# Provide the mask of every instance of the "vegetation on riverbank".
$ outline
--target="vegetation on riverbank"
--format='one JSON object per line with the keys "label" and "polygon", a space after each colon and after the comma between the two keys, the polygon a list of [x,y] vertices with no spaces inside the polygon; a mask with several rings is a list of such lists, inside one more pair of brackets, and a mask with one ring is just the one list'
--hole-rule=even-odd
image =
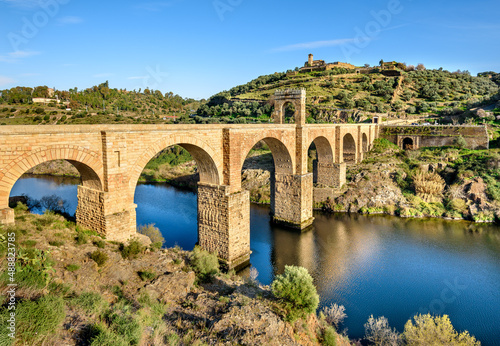
{"label": "vegetation on riverbank", "polygon": [[[197,248],[192,253],[176,248],[159,250],[163,238],[151,224],[143,228],[140,233],[149,235],[154,242],[141,237],[126,244],[107,241],[97,233],[83,229],[50,211],[42,215],[30,214],[25,205],[19,204],[15,209],[16,226],[0,227],[0,265],[6,269],[8,249],[16,246],[15,272],[3,271],[0,277],[1,294],[0,323],[4,328],[0,333],[0,345],[47,344],[88,345],[188,345],[224,344],[335,345],[351,345],[360,344],[337,332],[346,316],[344,307],[336,305],[325,308],[316,316],[319,299],[311,277],[304,268],[288,266],[282,275],[277,276],[271,287],[260,285],[257,280],[259,274],[252,268],[249,279],[243,279],[233,273],[221,274],[216,256]],[[398,340],[393,345],[419,345],[431,339],[437,345],[474,345],[479,344],[467,332],[459,334],[454,329],[446,316],[439,318],[425,315],[415,317],[415,322],[408,321],[404,333],[399,334],[390,328],[383,318],[369,320],[365,326],[366,340],[375,345],[384,345],[391,340]],[[15,302],[15,339],[9,338],[7,327],[10,316],[9,302]],[[8,294],[7,287],[11,277],[17,285],[14,301]]]}

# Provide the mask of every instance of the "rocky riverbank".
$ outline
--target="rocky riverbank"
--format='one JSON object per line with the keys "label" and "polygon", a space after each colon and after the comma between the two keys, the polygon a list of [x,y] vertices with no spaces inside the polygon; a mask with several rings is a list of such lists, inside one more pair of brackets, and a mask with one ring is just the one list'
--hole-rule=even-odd
{"label": "rocky riverbank", "polygon": [[[284,317],[282,308],[268,286],[260,285],[256,278],[244,279],[232,273],[215,275],[209,280],[204,280],[193,261],[193,253],[178,248],[160,249],[145,236],[125,244],[107,241],[95,233],[81,229],[74,224],[55,214],[34,215],[19,206],[16,210],[16,224],[1,231],[0,267],[7,268],[7,239],[15,240],[17,254],[15,275],[17,314],[15,343],[3,329],[0,333],[0,344],[91,345],[182,345],[233,344],[314,345],[321,344],[327,323],[313,314],[290,324]],[[2,295],[0,299],[4,305],[0,310],[1,325],[6,327],[8,296]],[[8,275],[4,270],[0,282],[2,294],[7,291]],[[333,332],[337,345],[348,345],[350,340]]]}

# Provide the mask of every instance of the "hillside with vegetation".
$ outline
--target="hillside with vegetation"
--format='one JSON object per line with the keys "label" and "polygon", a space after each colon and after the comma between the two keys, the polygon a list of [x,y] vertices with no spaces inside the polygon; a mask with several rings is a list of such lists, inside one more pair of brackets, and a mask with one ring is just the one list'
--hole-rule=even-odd
{"label": "hillside with vegetation", "polygon": [[[271,114],[271,103],[273,94],[276,90],[288,88],[304,88],[307,93],[308,123],[335,122],[350,122],[367,120],[375,113],[389,113],[390,117],[397,118],[438,116],[447,117],[462,114],[472,108],[499,101],[499,86],[495,83],[496,79],[484,74],[474,77],[467,71],[426,70],[422,64],[416,68],[399,63],[394,63],[394,67],[388,70],[384,67],[365,68],[363,73],[343,68],[337,68],[327,71],[302,72],[292,71],[261,76],[247,83],[217,94],[211,97],[206,104],[200,106],[198,114],[207,117],[215,117],[220,119],[259,122],[268,121]],[[293,114],[293,109],[286,109],[287,115]],[[388,71],[395,72],[396,76],[387,75]]]}
{"label": "hillside with vegetation", "polygon": [[181,122],[189,119],[189,115],[197,109],[201,102],[168,92],[164,94],[158,90],[142,89],[130,91],[122,89],[110,88],[109,84],[107,82],[82,90],[73,87],[67,91],[48,88],[47,86],[29,87],[17,87],[0,91],[0,125],[26,125],[85,124],[115,123],[120,124],[148,124]]}

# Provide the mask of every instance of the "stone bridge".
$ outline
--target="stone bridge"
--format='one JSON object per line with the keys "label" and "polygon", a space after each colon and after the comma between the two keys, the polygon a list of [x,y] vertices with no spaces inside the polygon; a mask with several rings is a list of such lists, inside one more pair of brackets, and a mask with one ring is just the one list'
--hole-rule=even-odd
{"label": "stone bridge", "polygon": [[[247,263],[250,255],[250,223],[249,192],[241,189],[241,170],[246,157],[255,144],[262,140],[269,146],[273,156],[275,167],[274,189],[271,194],[271,212],[275,222],[301,229],[311,225],[313,218],[313,181],[332,187],[340,187],[345,181],[345,164],[359,162],[370,148],[378,133],[378,126],[374,124],[323,125],[305,124],[305,90],[281,92],[281,100],[276,110],[274,124],[236,125],[70,125],[44,126],[0,126],[0,197],[1,223],[14,223],[14,211],[9,208],[9,194],[16,181],[28,170],[43,162],[63,159],[74,165],[81,175],[81,184],[78,188],[77,224],[104,234],[108,240],[125,241],[136,234],[136,217],[134,195],[139,176],[148,162],[164,149],[173,145],[179,145],[188,151],[196,161],[200,179],[198,186],[198,243],[205,249],[214,252],[231,268]],[[295,124],[283,124],[283,109],[288,102],[296,103]],[[308,149],[313,142],[317,148],[317,160],[314,175],[308,172]]]}

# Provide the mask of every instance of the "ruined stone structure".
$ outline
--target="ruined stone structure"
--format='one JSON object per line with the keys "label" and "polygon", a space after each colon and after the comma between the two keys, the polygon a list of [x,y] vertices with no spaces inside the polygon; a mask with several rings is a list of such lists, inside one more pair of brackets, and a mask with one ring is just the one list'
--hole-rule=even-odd
{"label": "ruined stone structure", "polygon": [[[196,161],[200,178],[198,189],[198,240],[202,247],[217,254],[231,269],[247,263],[250,255],[249,192],[241,189],[241,170],[248,153],[262,139],[271,149],[275,164],[274,185],[271,204],[274,221],[302,230],[312,223],[313,182],[329,187],[339,187],[345,183],[345,164],[359,162],[378,134],[378,124],[357,124],[335,125],[305,124],[305,91],[279,91],[276,95],[276,124],[232,125],[227,124],[199,125],[68,125],[46,126],[0,126],[0,211],[1,223],[14,223],[14,212],[8,205],[10,191],[17,180],[29,169],[47,161],[63,159],[74,165],[81,175],[81,184],[78,188],[77,224],[105,235],[108,240],[125,241],[136,234],[136,217],[134,195],[139,176],[148,162],[165,148],[177,144],[188,151]],[[295,124],[282,124],[280,115],[288,101],[296,104]],[[307,155],[311,143],[315,144],[318,156],[314,175],[308,172]]]}
{"label": "ruined stone structure", "polygon": [[424,126],[410,125],[386,125],[380,127],[380,137],[387,139],[401,148],[407,150],[415,150],[423,147],[446,146],[454,146],[456,139],[460,137],[464,138],[468,148],[473,149],[489,149],[489,137],[486,126],[460,125],[455,126],[449,125],[428,125]]}
{"label": "ruined stone structure", "polygon": [[357,67],[353,65],[348,63],[338,62],[331,63],[327,63],[326,64],[324,60],[314,60],[313,58],[313,54],[309,54],[308,59],[308,61],[303,65],[305,66],[300,68],[300,72],[323,71],[327,70],[325,71],[331,70],[334,68],[339,68],[354,69]]}

